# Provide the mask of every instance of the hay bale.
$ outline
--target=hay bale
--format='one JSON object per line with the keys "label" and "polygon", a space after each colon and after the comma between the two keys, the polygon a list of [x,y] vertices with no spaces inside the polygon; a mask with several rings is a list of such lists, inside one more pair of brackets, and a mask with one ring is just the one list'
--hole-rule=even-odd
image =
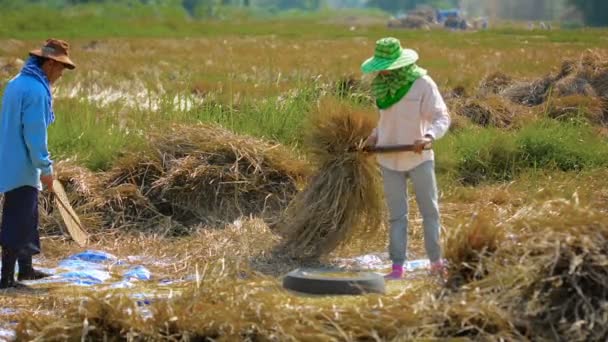
{"label": "hay bale", "polygon": [[[264,218],[270,221],[287,206],[302,180],[308,173],[308,167],[302,159],[294,158],[291,152],[282,146],[246,136],[237,135],[217,126],[197,125],[193,126],[175,126],[167,131],[151,133],[149,146],[135,154],[127,154],[119,159],[111,170],[105,173],[97,174],[68,162],[60,162],[56,165],[57,177],[64,185],[71,203],[87,230],[94,231],[101,228],[143,231],[172,236],[188,234],[201,224],[223,224],[232,222],[239,217],[252,215]],[[42,232],[47,235],[61,234],[63,223],[58,211],[54,210],[52,199],[49,193],[42,192],[40,198],[40,215]]]}
{"label": "hay bale", "polygon": [[[504,217],[504,211],[486,209],[473,220],[449,235],[446,246],[446,256],[450,262],[450,282],[451,290],[442,294],[445,306],[438,304],[441,312],[455,312],[447,321],[438,317],[444,326],[450,328],[460,325],[475,336],[476,332],[520,335],[527,340],[571,340],[575,341],[604,340],[608,333],[608,292],[605,285],[608,280],[607,254],[608,250],[608,218],[606,212],[579,205],[576,200],[554,200],[521,208],[512,216]],[[493,314],[487,315],[480,309],[480,322],[465,319],[486,304],[491,304]],[[455,310],[454,305],[459,302],[473,309],[465,316],[458,315],[464,308]],[[497,321],[492,319],[498,312],[502,318]],[[447,335],[452,336],[457,332],[449,329]],[[501,322],[501,330],[493,324]]]}
{"label": "hay bale", "polygon": [[559,120],[564,121],[579,119],[583,119],[593,124],[601,124],[605,123],[606,119],[604,115],[604,102],[599,98],[595,96],[572,95],[570,96],[556,98],[547,103],[542,109],[548,117]]}
{"label": "hay bale", "polygon": [[337,248],[345,246],[357,239],[361,241],[374,237],[382,222],[383,207],[379,174],[374,158],[369,155],[352,150],[360,147],[375,126],[372,114],[354,110],[347,105],[326,99],[316,110],[308,138],[308,145],[319,168],[305,189],[294,198],[283,216],[281,227],[286,236],[282,249],[290,256],[301,259],[324,257]]}

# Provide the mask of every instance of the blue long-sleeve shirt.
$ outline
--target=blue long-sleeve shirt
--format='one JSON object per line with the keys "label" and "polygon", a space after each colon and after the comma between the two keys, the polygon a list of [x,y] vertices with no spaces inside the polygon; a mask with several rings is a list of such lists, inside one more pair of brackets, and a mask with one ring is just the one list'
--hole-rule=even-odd
{"label": "blue long-sleeve shirt", "polygon": [[42,189],[40,175],[52,174],[52,162],[48,149],[47,129],[50,122],[47,122],[51,109],[49,95],[41,81],[27,74],[21,73],[9,82],[5,88],[0,115],[0,194],[22,186],[30,186]]}

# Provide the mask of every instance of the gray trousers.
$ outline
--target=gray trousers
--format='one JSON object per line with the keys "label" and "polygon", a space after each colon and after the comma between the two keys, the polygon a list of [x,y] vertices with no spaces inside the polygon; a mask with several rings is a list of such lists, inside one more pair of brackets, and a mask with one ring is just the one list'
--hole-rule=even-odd
{"label": "gray trousers", "polygon": [[381,167],[382,171],[385,195],[389,213],[390,232],[389,241],[389,255],[393,263],[397,265],[403,265],[407,257],[408,217],[408,202],[407,179],[411,178],[415,193],[415,197],[423,219],[425,248],[430,262],[437,262],[441,257],[440,234],[440,218],[438,200],[438,194],[434,166],[434,161],[427,161],[409,171],[397,171]]}

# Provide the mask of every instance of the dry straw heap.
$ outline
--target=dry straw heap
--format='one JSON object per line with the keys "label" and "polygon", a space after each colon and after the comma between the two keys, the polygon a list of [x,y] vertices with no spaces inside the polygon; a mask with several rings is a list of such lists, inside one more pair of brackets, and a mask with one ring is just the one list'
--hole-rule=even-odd
{"label": "dry straw heap", "polygon": [[517,127],[534,117],[547,117],[560,120],[568,120],[578,118],[582,118],[595,125],[608,125],[608,61],[603,54],[587,50],[578,60],[568,60],[564,61],[558,71],[547,75],[541,78],[525,81],[515,79],[501,72],[492,73],[481,81],[475,95],[469,98],[463,97],[454,97],[448,100],[456,121],[460,122],[458,117],[463,117],[475,124],[482,126],[489,126],[505,128]]}
{"label": "dry straw heap", "polygon": [[325,100],[317,107],[317,112],[313,114],[312,123],[307,140],[307,145],[318,169],[304,190],[296,196],[287,209],[281,223],[282,231],[286,233],[286,241],[283,247],[288,255],[299,258],[317,258],[326,256],[337,248],[377,237],[382,221],[383,210],[379,174],[374,158],[360,151],[364,142],[375,126],[374,114],[355,110],[347,105],[330,100]]}
{"label": "dry straw heap", "polygon": [[[315,298],[296,296],[281,289],[277,279],[260,275],[242,264],[221,261],[207,263],[198,280],[181,294],[159,299],[146,306],[147,318],[137,313],[141,310],[128,295],[117,292],[93,293],[84,300],[68,300],[61,314],[20,315],[17,330],[19,340],[82,340],[130,340],[179,341],[211,339],[221,341],[246,340],[290,341],[409,340],[456,338],[467,340],[548,341],[605,341],[608,336],[608,292],[605,285],[608,280],[608,213],[580,203],[575,199],[528,203],[512,211],[482,203],[483,211],[448,231],[446,251],[450,266],[449,287],[443,288],[431,282],[409,281],[398,294]],[[62,302],[66,299],[52,298],[52,302]]]}
{"label": "dry straw heap", "polygon": [[[65,185],[72,204],[88,230],[111,229],[146,231],[161,235],[182,235],[190,232],[201,224],[218,225],[229,223],[242,216],[254,215],[272,221],[291,199],[308,171],[306,164],[285,147],[254,138],[235,134],[221,127],[210,125],[176,126],[167,131],[152,133],[149,139],[149,146],[138,153],[125,155],[108,172],[97,174],[68,163],[57,164],[58,177]],[[48,234],[56,233],[60,226],[60,217],[52,208],[48,197],[42,197],[41,202],[42,225]]]}

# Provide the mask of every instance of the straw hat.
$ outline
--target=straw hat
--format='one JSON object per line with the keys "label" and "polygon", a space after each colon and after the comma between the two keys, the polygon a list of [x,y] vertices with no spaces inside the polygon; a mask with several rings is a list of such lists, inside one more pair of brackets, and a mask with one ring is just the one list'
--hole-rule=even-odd
{"label": "straw hat", "polygon": [[418,55],[416,51],[409,49],[403,49],[398,39],[392,37],[388,37],[377,40],[376,44],[374,56],[362,63],[361,67],[362,73],[370,73],[385,70],[393,70],[413,64],[418,60]]}
{"label": "straw hat", "polygon": [[28,53],[31,55],[51,59],[61,63],[65,65],[69,69],[74,69],[76,66],[72,61],[69,56],[69,44],[63,40],[53,39],[48,39],[45,44],[42,48],[33,50]]}

